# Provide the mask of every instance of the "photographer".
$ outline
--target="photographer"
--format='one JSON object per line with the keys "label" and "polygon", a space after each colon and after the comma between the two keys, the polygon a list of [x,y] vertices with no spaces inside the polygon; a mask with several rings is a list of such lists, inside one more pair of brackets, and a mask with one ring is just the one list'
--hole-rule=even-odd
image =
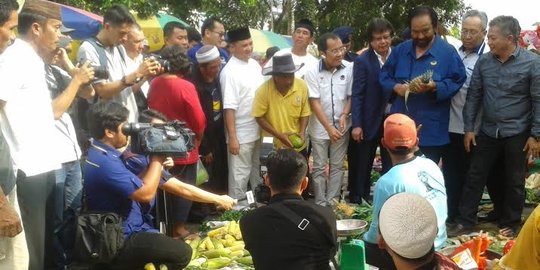
{"label": "photographer", "polygon": [[114,4],[104,15],[102,28],[95,38],[88,39],[82,43],[78,53],[78,59],[88,60],[102,69],[106,69],[109,74],[109,78],[102,78],[94,82],[94,87],[99,97],[103,99],[112,99],[126,106],[130,112],[128,122],[136,122],[138,114],[138,109],[133,91],[140,88],[145,79],[158,74],[160,67],[159,63],[152,58],[145,59],[134,72],[128,73],[128,68],[126,64],[126,51],[120,44],[126,40],[130,30],[135,23],[135,19],[126,7],[122,5]]}
{"label": "photographer", "polygon": [[[71,221],[81,208],[82,188],[82,176],[80,160],[82,152],[78,144],[75,126],[69,113],[77,97],[90,98],[94,96],[94,90],[89,83],[94,77],[94,70],[86,63],[76,68],[69,59],[65,48],[58,48],[56,53],[45,59],[46,64],[45,68],[48,87],[51,95],[53,112],[55,120],[55,134],[57,141],[56,151],[61,163],[61,168],[55,171],[56,182],[55,195],[55,228],[54,243],[55,253],[54,260],[49,260],[47,266],[56,269],[63,268],[69,264],[67,256],[73,243],[73,235],[64,234],[62,229],[65,223]],[[70,39],[65,36],[60,39]]]}
{"label": "photographer", "polygon": [[121,154],[117,149],[126,147],[128,139],[122,130],[122,126],[127,123],[129,111],[117,102],[99,102],[90,108],[88,119],[91,134],[94,139],[88,152],[87,160],[84,165],[85,179],[84,186],[88,211],[115,212],[123,217],[123,230],[125,237],[124,246],[116,258],[111,263],[115,268],[128,269],[142,269],[145,264],[149,262],[168,265],[172,269],[182,269],[190,262],[192,250],[184,241],[174,239],[160,233],[153,225],[153,218],[150,213],[155,203],[155,196],[163,169],[162,164],[166,159],[165,157],[153,155],[149,157],[149,166],[138,176],[127,169],[121,158]]}
{"label": "photographer", "polygon": [[[193,84],[185,79],[190,70],[191,64],[183,49],[177,45],[172,45],[164,48],[161,52],[162,62],[167,72],[152,80],[148,97],[148,103],[149,107],[162,113],[170,120],[179,120],[186,123],[186,126],[195,133],[195,148],[184,158],[174,158],[174,166],[169,170],[174,176],[189,184],[195,184],[197,168],[197,164],[199,157],[199,147],[207,122],[199,100],[197,92]],[[190,234],[185,225],[191,206],[192,202],[175,196],[171,198],[172,204],[171,210],[174,217],[174,223],[173,236],[184,238]]]}
{"label": "photographer", "polygon": [[[218,195],[203,190],[193,185],[181,182],[180,180],[174,177],[164,169],[162,172],[161,179],[160,188],[169,193],[183,198],[192,201],[215,204],[218,207],[227,210],[231,209],[234,204],[234,199],[226,195]],[[148,166],[150,160],[148,156],[139,155],[132,152],[127,148],[122,155],[122,158],[126,167],[132,172],[137,175],[143,172]],[[139,122],[143,123],[162,124],[166,123],[167,119],[163,114],[153,110],[145,110],[139,114]],[[163,165],[170,168],[174,164],[172,158],[167,158]]]}

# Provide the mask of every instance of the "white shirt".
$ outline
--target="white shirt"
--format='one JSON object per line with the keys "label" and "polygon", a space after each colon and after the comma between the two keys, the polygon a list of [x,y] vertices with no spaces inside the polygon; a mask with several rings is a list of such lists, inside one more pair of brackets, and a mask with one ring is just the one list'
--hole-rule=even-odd
{"label": "white shirt", "polygon": [[[479,47],[472,52],[468,54],[464,51],[461,43],[456,49],[459,55],[462,60],[466,70],[467,79],[458,92],[454,96],[451,101],[449,125],[449,132],[453,133],[464,134],[463,108],[465,104],[468,90],[470,84],[471,78],[475,65],[481,54],[489,52],[489,45],[488,47],[485,41]],[[480,126],[480,122],[482,114],[482,111],[480,111],[476,118],[475,127],[475,132],[478,132]]]}
{"label": "white shirt", "polygon": [[[292,54],[291,48],[284,48],[286,49],[282,49],[279,51],[275,53],[279,55],[290,53],[292,56],[294,64],[298,66],[299,66],[303,64],[305,65],[299,69],[299,70],[295,72],[295,76],[302,79],[305,79],[305,75],[306,73],[310,68],[318,65],[318,59],[309,53],[306,52],[306,55],[302,56],[297,55],[293,53]],[[271,67],[273,62],[273,58],[272,58],[265,64],[264,69]],[[268,78],[270,77],[269,75]]]}
{"label": "white shirt", "polygon": [[[353,76],[353,64],[346,61],[342,61],[342,65],[332,72],[328,71],[324,66],[324,61],[320,60],[318,65],[312,66],[307,72],[305,78],[309,91],[309,98],[316,98],[320,100],[321,107],[330,124],[339,129],[339,119],[344,111],[347,102],[347,98],[351,96]],[[318,119],[315,113],[312,113],[309,120],[308,128],[308,132],[312,138],[326,140],[330,139],[328,133]],[[349,117],[346,128],[348,129],[352,124]]]}
{"label": "white shirt", "polygon": [[[126,55],[126,62],[127,70],[126,74],[129,74],[135,72],[140,65],[144,60],[144,58],[142,54],[140,54],[134,59]],[[141,86],[140,90],[144,95],[146,98],[148,93],[149,88],[149,84],[146,80]]]}
{"label": "white shirt", "polygon": [[[96,81],[95,83],[112,82],[121,80],[123,76],[129,74],[127,70],[126,62],[129,57],[127,55],[123,46],[117,46],[115,47],[104,47],[105,54],[107,59],[107,70],[109,71],[110,75],[109,79]],[[131,87],[126,87],[117,95],[113,97],[113,100],[122,104],[129,110],[128,122],[137,122],[138,114],[138,110],[134,94],[133,93]],[[79,59],[88,60],[95,65],[100,65],[99,55],[94,47],[88,42],[83,42],[79,49],[77,57]],[[124,57],[120,54],[119,50],[122,50]]]}
{"label": "white shirt", "polygon": [[[79,160],[82,152],[79,146],[74,126],[71,118],[68,112],[64,112],[59,119],[55,120],[56,134],[58,138],[58,144],[55,152],[58,157],[60,162],[63,163]],[[54,66],[55,67],[48,66],[46,69],[46,77],[50,92],[51,88],[60,93],[64,91],[71,80],[71,76],[65,71],[58,67]],[[62,78],[64,85],[60,85],[53,73],[52,69],[55,69]],[[62,87],[63,89],[58,89],[58,87]]]}
{"label": "white shirt", "polygon": [[2,85],[0,89],[0,100],[5,101],[5,106],[0,111],[0,122],[1,130],[9,146],[15,168],[22,170],[28,176],[33,176],[55,170],[60,168],[60,163],[56,154],[57,137],[55,131],[54,119],[50,95],[46,82],[44,63],[34,49],[25,41],[17,39],[15,43],[11,46],[1,55],[0,66],[0,81]]}
{"label": "white shirt", "polygon": [[248,62],[243,61],[233,56],[232,56],[221,72],[220,77],[220,81],[223,99],[223,108],[235,110],[236,131],[238,140],[240,144],[254,142],[260,138],[260,128],[252,114],[253,103],[256,91],[264,81],[262,74],[262,70],[259,64],[254,60],[250,58]]}

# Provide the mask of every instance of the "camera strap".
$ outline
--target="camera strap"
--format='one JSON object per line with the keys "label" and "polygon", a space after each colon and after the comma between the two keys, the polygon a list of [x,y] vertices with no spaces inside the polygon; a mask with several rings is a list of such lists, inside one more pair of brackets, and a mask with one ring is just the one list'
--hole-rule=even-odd
{"label": "camera strap", "polygon": [[[302,217],[295,212],[287,206],[286,207],[285,203],[282,201],[269,204],[268,207],[285,217],[295,225],[299,230],[308,232],[312,235],[319,235],[319,234],[324,236],[328,235],[318,222],[313,222],[307,219]],[[330,260],[333,265],[335,270],[341,270],[335,258],[335,249],[332,249],[330,253]],[[328,239],[333,243],[336,241]]]}
{"label": "camera strap", "polygon": [[[93,46],[98,54],[99,61],[101,66],[107,66],[107,57],[105,52],[105,48],[101,42],[95,37],[92,37],[85,40]],[[121,58],[124,64],[124,66],[126,66],[125,55],[124,51],[119,48],[119,46],[115,46],[114,49],[118,51]]]}

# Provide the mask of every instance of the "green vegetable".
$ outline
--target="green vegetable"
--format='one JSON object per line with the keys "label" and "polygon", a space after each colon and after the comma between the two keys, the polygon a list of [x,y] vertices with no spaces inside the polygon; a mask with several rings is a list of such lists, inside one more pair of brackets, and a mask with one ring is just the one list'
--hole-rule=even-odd
{"label": "green vegetable", "polygon": [[231,253],[231,250],[227,248],[219,248],[217,249],[213,249],[202,253],[203,256],[210,259],[214,258],[225,257],[229,257]]}
{"label": "green vegetable", "polygon": [[217,219],[220,221],[238,221],[248,212],[246,211],[241,211],[231,210],[227,210]]}
{"label": "green vegetable", "polygon": [[232,260],[230,258],[224,257],[220,257],[222,258],[216,258],[210,259],[203,264],[202,266],[203,268],[212,269],[219,269],[229,265],[230,264]]}
{"label": "green vegetable", "polygon": [[369,223],[373,222],[372,221],[372,210],[373,212],[372,206],[367,203],[368,202],[363,201],[361,205],[360,203],[356,208],[355,206],[354,212],[352,216],[352,218],[364,220]]}
{"label": "green vegetable", "polygon": [[292,144],[294,148],[302,148],[300,147],[304,146],[304,141],[299,135],[294,133],[295,134],[290,134],[288,137]]}
{"label": "green vegetable", "polygon": [[237,262],[241,264],[248,265],[253,265],[253,260],[251,256],[244,256],[246,257],[237,258],[236,261]]}

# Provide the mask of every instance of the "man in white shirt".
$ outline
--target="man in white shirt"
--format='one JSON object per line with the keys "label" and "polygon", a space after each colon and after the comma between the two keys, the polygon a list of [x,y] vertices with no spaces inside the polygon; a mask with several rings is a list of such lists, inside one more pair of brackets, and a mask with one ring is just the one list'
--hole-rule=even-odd
{"label": "man in white shirt", "polygon": [[[127,39],[123,42],[123,46],[126,52],[127,56],[125,59],[128,73],[135,72],[140,65],[144,62],[144,57],[143,53],[144,49],[144,42],[146,39],[144,34],[141,28],[138,24],[133,24],[133,25],[128,34]],[[140,82],[132,86],[132,90],[135,96],[136,101],[139,111],[147,109],[147,97],[149,88],[148,77],[143,77]]]}
{"label": "man in white shirt", "polygon": [[[352,64],[343,60],[345,49],[339,37],[331,33],[321,35],[317,44],[322,57],[318,65],[308,69],[305,79],[309,89],[309,96],[311,108],[313,113],[310,119],[308,127],[312,148],[313,162],[313,178],[315,197],[315,203],[322,205],[328,205],[332,203],[332,199],[339,197],[341,184],[344,174],[344,161],[348,146],[350,122],[349,115],[351,107],[352,69]],[[329,162],[331,178],[327,179],[325,171],[327,162]]]}
{"label": "man in white shirt", "polygon": [[[12,158],[10,152],[9,147],[0,129],[0,215],[3,221],[0,224],[0,258],[0,270],[24,270],[28,269],[28,251],[24,232],[20,216],[20,210],[17,198],[16,179],[16,171],[13,165]],[[8,46],[12,45],[16,37],[15,31],[18,23],[18,16],[17,11],[19,6],[16,0],[0,0],[0,69],[2,65],[2,55]],[[4,124],[0,119],[0,126]]]}
{"label": "man in white shirt", "polygon": [[[292,48],[287,48],[280,50],[280,55],[288,53],[292,53],[293,60],[295,65],[299,66],[303,65],[296,73],[295,71],[295,76],[299,78],[304,79],[306,73],[309,68],[317,65],[318,61],[316,57],[308,53],[308,47],[314,40],[314,27],[311,21],[306,19],[302,19],[297,22],[295,26],[295,30],[292,35],[293,44]],[[267,68],[271,66],[272,62],[270,59],[264,67]]]}
{"label": "man in white shirt", "polygon": [[229,196],[238,199],[244,199],[248,181],[253,189],[262,182],[259,175],[260,157],[260,131],[259,126],[251,113],[256,90],[263,82],[262,70],[259,64],[250,57],[253,51],[253,43],[248,27],[228,31],[228,37],[233,55],[223,69],[220,75],[220,80],[222,91],[227,140],[229,151],[228,158],[229,164]]}
{"label": "man in white shirt", "polygon": [[96,65],[105,66],[109,73],[109,78],[95,81],[93,85],[98,96],[103,99],[112,99],[127,107],[130,112],[127,122],[136,122],[138,117],[138,110],[135,98],[133,92],[133,87],[137,84],[143,84],[143,78],[156,75],[160,68],[159,63],[151,58],[144,60],[134,72],[128,73],[126,61],[127,56],[124,48],[120,44],[126,39],[131,28],[135,23],[135,19],[126,7],[119,4],[114,4],[104,15],[102,28],[95,38],[88,39],[81,44],[77,59],[88,60]]}
{"label": "man in white shirt", "polygon": [[60,6],[49,1],[27,0],[19,16],[18,31],[21,37],[3,53],[0,65],[0,80],[3,84],[0,90],[0,124],[3,135],[6,139],[17,173],[17,191],[30,259],[29,270],[40,270],[45,269],[45,259],[53,259],[52,250],[52,241],[54,217],[54,201],[53,193],[55,182],[55,170],[60,168],[60,162],[56,150],[57,141],[51,99],[47,87],[43,59],[50,59],[57,51],[57,47],[62,27]]}

